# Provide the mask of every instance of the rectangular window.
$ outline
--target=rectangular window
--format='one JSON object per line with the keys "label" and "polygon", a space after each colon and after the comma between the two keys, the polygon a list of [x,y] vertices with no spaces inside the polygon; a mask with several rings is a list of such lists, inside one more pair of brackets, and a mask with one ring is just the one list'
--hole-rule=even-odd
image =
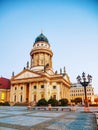
{"label": "rectangular window", "polygon": [[23,90],[23,87],[21,85],[21,90]]}
{"label": "rectangular window", "polygon": [[36,101],[36,95],[34,95],[34,101]]}
{"label": "rectangular window", "polygon": [[16,94],[14,97],[14,102],[16,102]]}
{"label": "rectangular window", "polygon": [[56,86],[53,86],[53,89],[56,89]]}
{"label": "rectangular window", "polygon": [[44,88],[44,85],[41,85],[41,88]]}
{"label": "rectangular window", "polygon": [[22,102],[22,95],[20,95],[20,102]]}
{"label": "rectangular window", "polygon": [[38,87],[34,86],[34,90],[35,89]]}

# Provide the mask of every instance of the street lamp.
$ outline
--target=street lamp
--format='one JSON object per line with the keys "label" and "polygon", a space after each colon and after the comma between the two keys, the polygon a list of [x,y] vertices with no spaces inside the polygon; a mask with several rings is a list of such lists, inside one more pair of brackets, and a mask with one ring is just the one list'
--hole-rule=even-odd
{"label": "street lamp", "polygon": [[87,95],[86,88],[88,85],[88,84],[92,82],[92,76],[88,74],[87,77],[83,71],[82,76],[80,76],[78,75],[76,79],[77,79],[78,83],[79,83],[84,87],[85,99],[84,101],[86,109],[88,106],[88,102]]}

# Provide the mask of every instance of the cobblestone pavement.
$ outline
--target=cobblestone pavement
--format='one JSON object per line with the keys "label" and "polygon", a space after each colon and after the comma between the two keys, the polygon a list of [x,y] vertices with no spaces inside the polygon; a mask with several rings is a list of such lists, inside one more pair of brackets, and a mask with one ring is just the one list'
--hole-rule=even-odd
{"label": "cobblestone pavement", "polygon": [[75,112],[70,111],[70,112],[52,111],[45,111],[27,110],[27,108],[25,107],[4,107],[0,106],[0,130],[97,130],[97,128],[95,116],[93,112],[85,113],[83,112],[81,108],[77,108],[77,111]]}

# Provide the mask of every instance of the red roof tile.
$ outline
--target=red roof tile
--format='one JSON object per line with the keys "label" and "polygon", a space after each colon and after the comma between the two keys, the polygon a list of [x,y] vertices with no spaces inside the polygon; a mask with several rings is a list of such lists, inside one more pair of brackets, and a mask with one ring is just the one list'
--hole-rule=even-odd
{"label": "red roof tile", "polygon": [[0,79],[0,89],[10,89],[11,85],[10,80],[6,78],[2,77]]}

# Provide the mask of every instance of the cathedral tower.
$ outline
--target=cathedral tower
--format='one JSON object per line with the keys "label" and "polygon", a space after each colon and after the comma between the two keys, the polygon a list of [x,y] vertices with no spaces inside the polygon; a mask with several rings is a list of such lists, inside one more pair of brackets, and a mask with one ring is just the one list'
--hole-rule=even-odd
{"label": "cathedral tower", "polygon": [[47,64],[48,66],[49,67],[47,68],[52,69],[52,58],[53,54],[50,48],[50,45],[48,40],[43,34],[42,32],[35,40],[33,47],[33,48],[30,53],[31,59],[31,64],[30,68],[33,70],[42,70]]}

